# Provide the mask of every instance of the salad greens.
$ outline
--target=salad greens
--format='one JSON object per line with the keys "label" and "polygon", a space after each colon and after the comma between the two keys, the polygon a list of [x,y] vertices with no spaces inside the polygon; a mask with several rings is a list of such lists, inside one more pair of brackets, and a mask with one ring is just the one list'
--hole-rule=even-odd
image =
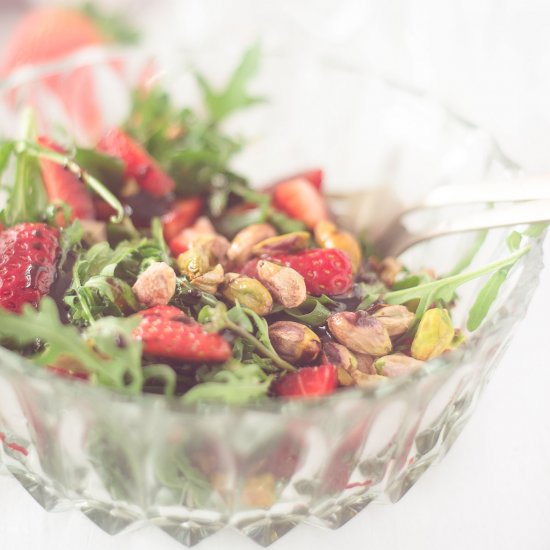
{"label": "salad greens", "polygon": [[[224,87],[216,90],[201,74],[195,74],[203,101],[203,112],[177,106],[161,87],[134,90],[132,111],[123,129],[175,183],[173,192],[162,197],[144,196],[151,206],[160,207],[161,215],[152,215],[145,226],[136,219],[128,197],[145,193],[128,174],[128,161],[111,154],[70,144],[63,154],[38,145],[33,117],[28,114],[22,139],[0,142],[0,178],[9,196],[0,220],[5,228],[32,221],[56,226],[60,209],[65,215],[59,235],[58,279],[69,278],[59,300],[44,295],[37,310],[26,304],[18,315],[0,308],[0,334],[3,344],[30,358],[35,363],[133,396],[148,390],[181,397],[183,402],[216,401],[238,404],[267,397],[279,386],[281,395],[302,395],[321,384],[359,385],[407,368],[416,368],[422,361],[455,348],[463,339],[462,333],[452,327],[450,313],[461,285],[488,276],[469,312],[466,328],[473,332],[483,323],[513,267],[531,248],[523,239],[539,237],[547,225],[535,224],[522,234],[514,230],[507,239],[509,256],[466,272],[488,236],[486,231],[478,233],[471,247],[447,276],[435,280],[428,272],[406,273],[389,283],[377,272],[375,263],[366,263],[354,274],[345,249],[317,244],[321,248],[289,250],[290,260],[273,254],[253,260],[252,247],[265,239],[253,240],[255,224],[261,224],[280,237],[299,231],[310,231],[315,241],[315,229],[297,208],[275,207],[272,191],[254,191],[245,178],[231,170],[231,162],[245,142],[222,131],[223,121],[239,111],[265,101],[248,91],[260,65],[260,46],[249,48]],[[45,160],[59,165],[85,185],[97,203],[111,208],[109,221],[93,220],[106,231],[107,241],[93,242],[85,233],[90,220],[72,220],[72,205],[51,201],[40,167]],[[251,278],[275,298],[281,290],[304,294],[297,307],[285,307],[276,301],[263,316],[247,301],[255,287],[236,286],[236,296],[231,298],[221,290],[230,281],[244,281]],[[177,228],[178,237],[188,232],[187,255],[174,252],[173,241],[167,241],[167,214],[177,219],[177,207],[191,197],[199,199],[199,213]],[[173,289],[158,311],[137,292],[135,283],[148,277],[152,269],[162,269]],[[164,346],[187,345],[195,354],[189,361],[147,350],[148,342],[135,336],[148,322],[154,338],[164,338],[162,330],[169,330]],[[228,248],[236,246],[235,234],[249,238],[248,263],[240,264],[228,257]],[[199,340],[222,342],[231,352],[222,360],[208,360],[209,347],[196,353]],[[289,346],[273,343],[269,330],[276,323],[288,332]],[[335,365],[335,373],[312,379],[294,378],[309,370],[316,377],[323,367]],[[199,232],[195,222],[200,213],[206,215],[213,227]],[[305,178],[297,177],[288,200],[297,200]],[[274,263],[276,276],[262,275],[259,262]],[[324,200],[320,191],[308,188],[307,196]],[[368,370],[373,363],[364,362],[371,354],[376,363],[376,375]],[[335,235],[354,240],[335,227]],[[204,276],[210,276],[209,286],[199,284]],[[184,334],[186,325],[192,326],[192,337]],[[349,284],[342,293],[335,285]],[[413,352],[421,349],[421,361]]]}

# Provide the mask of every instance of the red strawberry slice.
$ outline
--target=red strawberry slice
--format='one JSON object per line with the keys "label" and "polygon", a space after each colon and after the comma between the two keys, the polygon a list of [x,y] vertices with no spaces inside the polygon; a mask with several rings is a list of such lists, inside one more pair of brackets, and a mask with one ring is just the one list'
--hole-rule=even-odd
{"label": "red strawberry slice", "polygon": [[287,374],[274,384],[274,390],[276,394],[282,397],[291,398],[319,396],[326,395],[333,393],[337,385],[337,379],[336,368],[331,364],[323,364],[323,365],[311,367],[304,367],[296,372]]}
{"label": "red strawberry slice", "polygon": [[134,337],[142,341],[144,346],[144,353],[192,362],[223,362],[231,357],[231,349],[227,341],[220,335],[216,333],[209,333],[198,323],[174,306],[156,306],[138,313],[144,318],[141,323],[134,331]]}
{"label": "red strawberry slice", "polygon": [[270,260],[292,268],[304,277],[308,293],[317,296],[324,294],[331,295],[345,294],[353,285],[352,267],[351,262],[347,254],[337,249],[310,249],[294,254],[272,256]]}
{"label": "red strawberry slice", "polygon": [[177,200],[171,210],[161,217],[162,226],[165,240],[168,242],[179,234],[183,230],[193,225],[199,216],[203,207],[204,200],[200,197],[191,197]]}
{"label": "red strawberry slice", "polygon": [[156,197],[162,197],[172,192],[175,187],[175,182],[169,175],[165,173],[153,158],[148,154],[146,150],[120,129],[116,128],[106,133],[100,140],[97,146],[99,150],[116,157],[120,158],[125,164],[125,178],[134,178],[141,189]]}
{"label": "red strawberry slice", "polygon": [[302,222],[311,229],[315,227],[318,222],[329,219],[328,208],[324,197],[315,186],[309,180],[304,177],[297,177],[280,183],[276,186],[273,195],[273,203],[275,207],[289,216]]}
{"label": "red strawberry slice", "polygon": [[305,179],[309,181],[320,193],[323,185],[324,176],[324,172],[320,167],[312,169],[297,173],[280,180],[266,188],[264,191],[271,194],[275,189],[279,185],[289,180],[300,179]]}
{"label": "red strawberry slice", "polygon": [[[71,208],[71,220],[80,219],[95,219],[95,213],[93,200],[84,183],[76,176],[62,166],[52,161],[46,160],[41,160],[40,163],[43,180],[50,202],[54,204],[65,203]],[[67,152],[57,144],[44,136],[38,138],[39,145],[49,149],[63,154]],[[65,222],[63,212],[56,217],[58,225],[63,226]]]}
{"label": "red strawberry slice", "polygon": [[56,275],[56,265],[60,254],[59,239],[59,231],[42,223],[24,223],[6,229],[0,233],[0,307],[19,313],[26,302],[36,308],[42,296],[48,293]]}

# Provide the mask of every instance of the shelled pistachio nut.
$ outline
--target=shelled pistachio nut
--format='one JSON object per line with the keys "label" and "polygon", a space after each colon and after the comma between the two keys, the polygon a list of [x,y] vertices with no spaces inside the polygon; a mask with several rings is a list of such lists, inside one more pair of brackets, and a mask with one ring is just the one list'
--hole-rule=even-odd
{"label": "shelled pistachio nut", "polygon": [[190,241],[189,248],[192,249],[200,249],[207,254],[212,268],[218,264],[224,265],[227,259],[227,253],[230,245],[228,240],[221,235],[217,234],[212,235],[206,234],[204,235],[199,235]]}
{"label": "shelled pistachio nut", "polygon": [[283,253],[294,253],[305,249],[308,247],[310,239],[310,234],[306,231],[298,231],[268,238],[254,245],[252,249],[253,256],[271,255]]}
{"label": "shelled pistachio nut", "polygon": [[322,351],[321,362],[334,365],[337,370],[337,375],[340,385],[347,386],[351,386],[355,385],[354,375],[357,370],[357,358],[344,346],[334,342],[325,342],[322,346]]}
{"label": "shelled pistachio nut", "polygon": [[281,357],[287,361],[294,364],[309,364],[315,360],[321,351],[321,343],[319,337],[310,329],[303,324],[290,321],[277,321],[269,327],[269,334],[270,340],[274,348]]}
{"label": "shelled pistachio nut", "polygon": [[397,353],[381,357],[375,361],[374,366],[378,374],[391,378],[407,374],[416,370],[424,364],[424,362],[400,353]]}
{"label": "shelled pistachio nut", "polygon": [[265,286],[259,281],[255,279],[234,273],[228,273],[225,277],[222,293],[223,297],[234,303],[238,301],[243,306],[249,308],[259,315],[263,316],[270,313],[273,305],[273,300],[271,295]]}
{"label": "shelled pistachio nut", "polygon": [[202,291],[207,293],[214,294],[217,292],[218,286],[224,282],[224,270],[220,263],[214,267],[214,269],[202,275],[197,277],[191,281],[191,284],[198,289]]}
{"label": "shelled pistachio nut", "polygon": [[253,224],[243,229],[236,234],[231,243],[227,252],[228,259],[235,265],[243,265],[252,255],[252,250],[255,245],[265,240],[276,236],[277,232],[270,224],[264,223]]}
{"label": "shelled pistachio nut", "polygon": [[455,335],[454,329],[451,319],[447,310],[442,308],[434,308],[426,311],[421,319],[411,346],[411,352],[413,357],[418,360],[425,361],[436,357],[440,355],[450,347]]}
{"label": "shelled pistachio nut", "polygon": [[409,330],[414,322],[414,314],[408,310],[408,308],[402,305],[386,305],[374,311],[373,316],[377,318],[387,330],[390,337],[399,336],[403,334]]}
{"label": "shelled pistachio nut", "polygon": [[132,289],[138,301],[145,306],[151,307],[161,305],[167,305],[174,294],[176,289],[176,275],[174,271],[170,266],[163,262],[154,262],[142,273],[138,277]]}
{"label": "shelled pistachio nut", "polygon": [[356,238],[350,233],[339,228],[331,221],[326,220],[318,223],[314,229],[314,236],[317,243],[321,248],[335,248],[347,253],[351,260],[353,272],[356,273],[361,265],[362,261],[362,255],[361,248]]}
{"label": "shelled pistachio nut", "polygon": [[392,344],[389,335],[387,331],[379,320],[371,316],[366,311],[346,312],[333,313],[328,319],[328,328],[337,341],[353,351],[374,356],[381,356],[389,354],[392,348]]}
{"label": "shelled pistachio nut", "polygon": [[208,254],[204,249],[196,247],[197,248],[191,248],[177,257],[177,264],[181,273],[185,275],[191,281],[196,278],[203,275],[212,269],[211,262]]}
{"label": "shelled pistachio nut", "polygon": [[307,292],[304,278],[298,272],[291,268],[283,266],[264,260],[259,260],[257,267],[258,277],[272,295],[274,299],[286,308],[292,308],[300,306],[307,299]]}
{"label": "shelled pistachio nut", "polygon": [[377,269],[379,276],[382,281],[387,287],[391,287],[395,282],[397,276],[403,269],[403,265],[395,258],[390,256],[383,259],[378,265]]}

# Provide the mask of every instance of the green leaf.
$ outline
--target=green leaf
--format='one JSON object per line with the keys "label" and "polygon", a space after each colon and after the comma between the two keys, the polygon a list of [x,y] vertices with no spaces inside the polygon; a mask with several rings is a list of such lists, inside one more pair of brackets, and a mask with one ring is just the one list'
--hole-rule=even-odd
{"label": "green leaf", "polygon": [[515,231],[514,231],[506,238],[507,245],[510,251],[513,252],[518,251],[521,245],[522,236],[519,232]]}
{"label": "green leaf", "polygon": [[469,267],[485,241],[488,234],[488,230],[487,229],[478,232],[471,246],[467,250],[454,267],[446,276],[450,276],[457,275],[462,272]]}
{"label": "green leaf", "polygon": [[126,44],[135,44],[139,42],[140,38],[140,32],[129,24],[128,16],[122,14],[104,13],[100,10],[94,2],[86,1],[80,8],[87,17],[91,19],[94,24],[100,31],[103,36],[110,41]]}
{"label": "green leaf", "polygon": [[416,312],[416,316],[419,320],[430,304],[438,300],[447,301],[452,300],[455,292],[458,287],[465,283],[485,275],[501,269],[513,266],[520,258],[530,250],[530,247],[525,247],[506,258],[492,263],[472,271],[447,277],[423,284],[412,288],[389,292],[383,296],[384,303],[393,304],[403,304],[412,300],[421,300]]}
{"label": "green leaf", "polygon": [[474,303],[469,312],[467,323],[468,330],[473,331],[479,327],[486,316],[497,297],[500,289],[507,277],[511,267],[506,267],[499,270],[492,275],[480,291]]}
{"label": "green leaf", "polygon": [[537,238],[545,231],[549,224],[546,222],[540,222],[538,223],[531,224],[523,234],[524,235],[531,238]]}
{"label": "green leaf", "polygon": [[204,367],[199,370],[198,377],[200,383],[189,390],[181,398],[184,403],[192,403],[204,401],[217,401],[230,404],[242,404],[262,398],[266,396],[273,377],[265,373],[260,366],[253,364],[246,364],[233,360],[220,367]]}
{"label": "green leaf", "polygon": [[308,297],[304,303],[298,307],[284,310],[285,313],[298,321],[311,327],[316,327],[324,325],[326,321],[331,314],[331,311],[323,304],[323,300],[320,298]]}
{"label": "green leaf", "polygon": [[100,181],[113,192],[118,193],[123,186],[125,181],[124,174],[125,167],[123,161],[119,158],[105,154],[95,149],[80,148],[76,148],[74,155],[75,162],[94,177]]}
{"label": "green leaf", "polygon": [[15,141],[4,141],[0,143],[0,178],[6,169],[9,163],[9,161],[14,150],[15,145]]}
{"label": "green leaf", "polygon": [[247,90],[250,81],[257,73],[259,69],[261,54],[260,44],[259,43],[246,51],[241,61],[231,76],[227,85],[222,91],[216,92],[201,74],[196,74],[198,84],[202,92],[204,101],[213,123],[218,123],[237,111],[250,106],[263,102],[263,98],[250,96]]}

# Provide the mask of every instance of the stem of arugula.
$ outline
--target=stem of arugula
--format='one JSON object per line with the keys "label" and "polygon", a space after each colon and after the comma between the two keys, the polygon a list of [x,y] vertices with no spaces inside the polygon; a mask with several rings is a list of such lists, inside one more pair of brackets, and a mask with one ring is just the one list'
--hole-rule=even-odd
{"label": "stem of arugula", "polygon": [[16,154],[27,154],[34,157],[52,161],[62,166],[83,181],[100,197],[112,207],[117,212],[110,218],[113,223],[120,223],[124,217],[124,209],[119,201],[101,182],[86,172],[74,161],[65,155],[50,150],[25,141],[19,141],[16,145]]}
{"label": "stem of arugula", "polygon": [[253,335],[228,319],[225,319],[225,327],[249,342],[256,347],[257,350],[264,356],[272,360],[274,364],[288,372],[295,372],[297,369],[289,363],[282,359],[275,353],[270,350],[264,345]]}

